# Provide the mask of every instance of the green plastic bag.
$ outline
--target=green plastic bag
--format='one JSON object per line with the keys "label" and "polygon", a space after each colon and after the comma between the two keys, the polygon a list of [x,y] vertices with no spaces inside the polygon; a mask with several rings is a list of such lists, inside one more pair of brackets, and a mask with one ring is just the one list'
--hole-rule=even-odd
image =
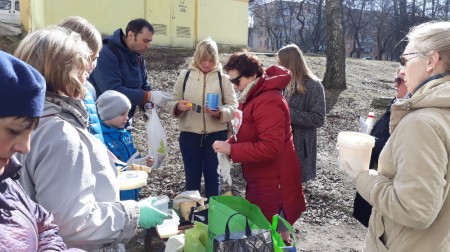
{"label": "green plastic bag", "polygon": [[207,239],[208,227],[204,223],[198,222],[196,221],[193,228],[185,230],[185,240],[184,251],[187,252],[205,252],[206,250],[205,246],[206,244]]}
{"label": "green plastic bag", "polygon": [[249,202],[244,198],[236,196],[215,196],[210,198],[208,212],[208,238],[206,244],[206,251],[211,252],[213,251],[213,242],[216,235],[220,235],[225,233],[225,229],[226,223],[230,216],[236,213],[241,213],[242,215],[237,216],[230,221],[229,225],[231,233],[245,230],[246,221],[244,217],[248,218],[251,229],[263,229],[272,230],[272,236],[274,247],[276,252],[281,252],[280,247],[286,246],[277,232],[271,228],[272,226],[263,214],[259,207]]}
{"label": "green plastic bag", "polygon": [[[272,217],[272,232],[277,232],[277,229],[279,221],[281,221],[288,230],[289,230],[291,238],[293,239],[293,246],[294,248],[297,244],[295,233],[291,225],[283,218],[277,214]],[[279,242],[273,246],[275,246],[275,249],[277,249],[277,245],[281,251],[283,251],[282,248],[283,247],[285,246],[284,241],[283,243],[280,236],[281,243]]]}

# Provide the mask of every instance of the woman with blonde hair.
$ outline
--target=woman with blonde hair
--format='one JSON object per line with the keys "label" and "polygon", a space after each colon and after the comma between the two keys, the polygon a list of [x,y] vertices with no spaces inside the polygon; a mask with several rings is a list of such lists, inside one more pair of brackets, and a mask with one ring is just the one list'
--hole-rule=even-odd
{"label": "woman with blonde hair", "polygon": [[284,94],[289,104],[291,119],[291,123],[296,151],[299,158],[302,172],[302,182],[310,181],[316,177],[317,141],[317,128],[322,127],[325,121],[326,113],[324,89],[318,77],[315,76],[306,64],[303,54],[299,47],[294,44],[290,44],[280,49],[277,53],[278,64],[290,70],[292,74],[292,78],[289,84],[284,90]]}
{"label": "woman with blonde hair", "polygon": [[[209,38],[200,42],[197,46],[194,54],[193,61],[187,70],[183,70],[180,74],[173,89],[172,95],[173,101],[168,103],[168,110],[174,118],[180,119],[178,127],[181,132],[179,139],[180,149],[183,159],[186,179],[185,184],[185,190],[197,190],[201,193],[201,179],[203,174],[205,182],[205,197],[215,196],[220,194],[220,178],[217,172],[218,162],[217,155],[211,147],[214,141],[219,140],[223,141],[227,139],[227,123],[233,119],[237,104],[236,96],[231,83],[227,75],[222,74],[222,67],[219,61],[218,50],[216,42]],[[219,96],[217,109],[208,107],[206,101],[208,93],[212,93]],[[200,105],[197,109],[192,107],[193,104]]]}
{"label": "woman with blonde hair", "polygon": [[404,82],[411,97],[406,99],[400,99],[391,106],[389,130],[391,134],[378,159],[378,169],[356,172],[361,167],[344,167],[349,176],[355,181],[357,192],[373,206],[370,218],[365,251],[434,251],[439,252],[450,251],[450,199],[449,195],[450,187],[450,65],[450,22],[444,22],[429,22],[413,27],[407,35],[408,43],[400,57]]}
{"label": "woman with blonde hair", "polygon": [[[92,53],[90,57],[90,68],[88,71],[89,74],[95,69],[99,55],[100,50],[102,47],[102,40],[100,32],[90,23],[85,19],[79,16],[69,16],[60,22],[59,26],[63,27],[80,34],[82,40],[86,42]],[[83,100],[89,114],[89,132],[104,142],[102,131],[95,104],[96,96],[97,98],[95,89],[92,84],[88,80],[85,84],[85,96]]]}
{"label": "woman with blonde hair", "polygon": [[16,50],[15,55],[34,67],[44,76],[47,88],[43,113],[39,125],[31,135],[31,152],[16,155],[24,167],[21,171],[20,182],[30,197],[54,214],[56,223],[60,226],[60,234],[69,247],[77,247],[88,251],[100,249],[118,249],[135,235],[137,225],[147,228],[160,224],[167,215],[152,207],[150,203],[157,198],[145,199],[138,202],[131,200],[119,202],[119,191],[117,179],[117,172],[104,144],[98,139],[88,132],[88,114],[82,100],[85,94],[84,84],[88,74],[92,52],[79,34],[60,27],[55,26],[29,33],[21,42]]}

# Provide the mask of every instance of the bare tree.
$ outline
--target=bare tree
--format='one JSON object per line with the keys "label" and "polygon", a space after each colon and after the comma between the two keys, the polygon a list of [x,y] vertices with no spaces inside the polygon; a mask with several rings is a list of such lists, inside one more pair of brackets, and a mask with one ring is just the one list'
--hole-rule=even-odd
{"label": "bare tree", "polygon": [[385,59],[392,59],[390,56],[392,51],[395,46],[395,31],[391,27],[394,22],[393,15],[393,5],[391,0],[377,0],[375,3],[375,9],[378,10],[374,12],[373,25],[375,28],[375,32],[377,48],[377,55],[376,59],[382,60],[384,54],[389,52],[389,55],[386,55]]}
{"label": "bare tree", "polygon": [[447,21],[448,21],[449,17],[449,8],[450,0],[446,0],[444,6],[443,13],[444,11],[444,17],[443,19]]}
{"label": "bare tree", "polygon": [[328,89],[346,89],[345,64],[345,53],[344,34],[343,11],[343,0],[327,0],[326,3],[327,27],[327,33],[326,68],[326,72],[323,81],[324,87]]}
{"label": "bare tree", "polygon": [[353,40],[353,45],[352,50],[350,53],[350,57],[353,57],[355,53],[357,58],[361,58],[361,53],[364,48],[363,42],[365,39],[363,35],[368,33],[367,29],[369,24],[371,23],[371,18],[369,17],[370,13],[366,8],[367,4],[367,0],[346,0],[346,5],[347,9],[346,14],[348,22],[346,23],[347,25],[348,32],[352,34]]}
{"label": "bare tree", "polygon": [[326,0],[303,0],[297,2],[296,7],[296,19],[298,23],[298,27],[299,39],[298,43],[302,48],[306,52],[313,52],[317,53],[323,51],[325,47],[326,32],[325,15],[324,16],[325,9],[324,4]]}

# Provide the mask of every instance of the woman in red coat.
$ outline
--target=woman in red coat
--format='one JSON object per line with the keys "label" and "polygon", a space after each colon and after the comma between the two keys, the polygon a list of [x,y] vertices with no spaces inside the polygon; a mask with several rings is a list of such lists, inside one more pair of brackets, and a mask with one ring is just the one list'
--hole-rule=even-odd
{"label": "woman in red coat", "polygon": [[264,71],[258,58],[248,52],[233,53],[223,68],[230,75],[230,80],[240,93],[238,109],[243,112],[241,125],[235,139],[231,137],[227,142],[221,141],[214,142],[213,147],[215,151],[229,155],[233,162],[242,164],[243,175],[247,183],[246,192],[246,199],[260,207],[266,218],[270,221],[275,214],[282,214],[289,223],[293,224],[300,216],[302,212],[306,209],[306,205],[301,182],[301,171],[294,145],[288,104],[282,95],[281,90],[287,86],[291,78],[290,70],[277,66],[273,66]]}

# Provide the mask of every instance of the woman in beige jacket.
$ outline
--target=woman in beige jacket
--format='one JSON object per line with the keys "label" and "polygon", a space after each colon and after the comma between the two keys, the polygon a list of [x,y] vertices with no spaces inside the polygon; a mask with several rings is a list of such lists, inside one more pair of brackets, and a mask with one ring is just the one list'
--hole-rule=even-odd
{"label": "woman in beige jacket", "polygon": [[429,22],[414,27],[406,36],[409,42],[400,58],[405,82],[411,98],[397,101],[391,108],[390,130],[391,136],[381,153],[378,162],[378,171],[372,170],[356,174],[356,188],[363,198],[373,206],[366,243],[365,251],[430,251],[437,252],[450,251],[450,200],[448,195],[450,184],[450,79],[450,22]]}
{"label": "woman in beige jacket", "polygon": [[[237,99],[231,83],[227,75],[222,74],[222,68],[219,62],[217,44],[212,39],[208,38],[200,42],[197,46],[192,63],[187,70],[183,70],[179,76],[173,89],[172,96],[174,101],[168,103],[168,110],[174,117],[179,119],[178,129],[181,131],[179,141],[180,149],[183,159],[186,179],[185,184],[185,190],[197,190],[201,193],[201,179],[203,174],[205,182],[205,197],[220,195],[220,179],[217,171],[218,163],[217,154],[213,151],[212,146],[213,142],[217,140],[227,140],[227,123],[233,119],[237,106]],[[206,103],[207,93],[213,93],[219,96],[217,109],[208,107]]]}

